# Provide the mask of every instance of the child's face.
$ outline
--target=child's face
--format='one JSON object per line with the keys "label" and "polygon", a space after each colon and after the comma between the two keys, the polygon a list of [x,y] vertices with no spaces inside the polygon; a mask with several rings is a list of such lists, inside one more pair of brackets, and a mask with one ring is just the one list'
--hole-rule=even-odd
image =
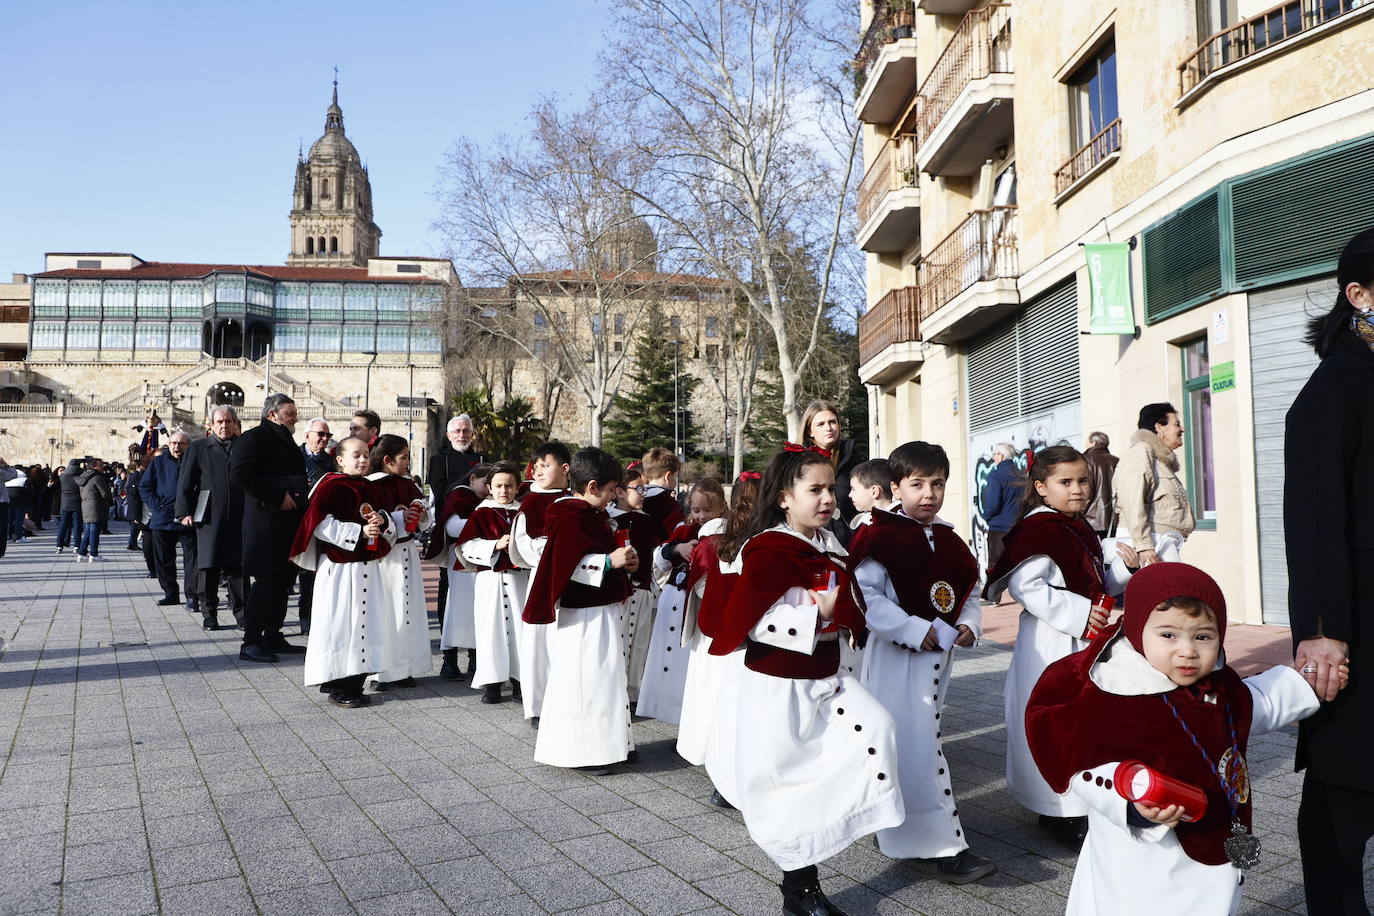
{"label": "child's face", "polygon": [[849,498],[859,512],[871,511],[874,505],[876,487],[865,486],[856,479],[851,481]]}
{"label": "child's face", "polygon": [[349,440],[340,447],[336,456],[336,461],[341,472],[350,476],[363,476],[366,472],[368,464],[368,453],[363,443],[358,440]]}
{"label": "child's face", "polygon": [[586,487],[578,496],[595,507],[604,509],[613,501],[619,488],[619,482],[612,482],[605,486],[601,485],[599,481],[591,480]]}
{"label": "child's face", "polygon": [[801,476],[779,496],[779,504],[785,513],[788,525],[800,533],[810,536],[828,523],[833,515],[836,503],[834,488],[834,468],[827,462],[806,465]]}
{"label": "child's face", "polygon": [[1034,485],[1038,493],[1049,507],[1066,514],[1077,515],[1084,511],[1091,496],[1091,480],[1086,462],[1082,461],[1060,463],[1050,469],[1048,478],[1044,481],[1035,481]]}
{"label": "child's face", "polygon": [[1142,634],[1142,644],[1146,658],[1154,668],[1169,677],[1172,682],[1180,686],[1190,686],[1209,674],[1215,669],[1221,646],[1217,624],[1210,609],[1195,618],[1180,608],[1170,607],[1152,612]]}
{"label": "child's face", "polygon": [[899,480],[894,486],[894,496],[900,501],[903,511],[907,516],[924,524],[931,524],[942,507],[946,493],[947,479],[943,473],[918,471]]}
{"label": "child's face", "polygon": [[644,501],[644,490],[645,482],[642,477],[637,477],[622,485],[617,497],[620,505],[624,508],[631,511],[643,509]]}
{"label": "child's face", "polygon": [[383,462],[386,472],[393,475],[410,477],[411,460],[409,448],[407,448],[393,458],[386,458]]}
{"label": "child's face", "polygon": [[[490,482],[490,496],[502,505],[509,505],[514,501],[518,486],[518,482],[513,474],[503,472],[494,475]],[[484,479],[483,486],[487,485]]]}
{"label": "child's face", "polygon": [[490,494],[490,488],[485,477],[473,476],[469,478],[468,486],[478,498],[483,499],[487,498]]}
{"label": "child's face", "polygon": [[700,525],[720,515],[714,500],[708,494],[697,492],[691,497],[689,509],[689,521],[694,524]]}
{"label": "child's face", "polygon": [[535,462],[533,473],[534,485],[544,490],[566,489],[568,476],[568,465],[559,462],[554,455],[544,455]]}

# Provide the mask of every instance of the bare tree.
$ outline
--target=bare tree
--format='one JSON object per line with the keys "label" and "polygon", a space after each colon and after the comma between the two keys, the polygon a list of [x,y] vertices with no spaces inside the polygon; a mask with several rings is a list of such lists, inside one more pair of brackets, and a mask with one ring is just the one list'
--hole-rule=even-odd
{"label": "bare tree", "polygon": [[[623,0],[614,8],[616,40],[606,56],[609,94],[637,127],[637,148],[649,161],[653,180],[631,189],[715,275],[731,281],[770,333],[783,395],[782,409],[789,437],[800,437],[799,380],[816,353],[844,235],[852,228],[851,200],[860,133],[842,73],[854,49],[832,35],[853,36],[853,27],[820,20],[819,4],[802,0]],[[801,316],[784,291],[788,258],[804,251],[820,282]]]}
{"label": "bare tree", "polygon": [[600,445],[603,425],[621,385],[629,352],[612,350],[608,331],[619,315],[621,326],[632,336],[650,300],[662,294],[666,278],[657,271],[658,248],[644,220],[632,213],[629,190],[643,186],[644,160],[620,134],[624,122],[596,104],[567,114],[548,101],[534,108],[528,137],[499,139],[489,148],[461,139],[451,151],[441,172],[439,228],[465,274],[507,287],[506,308],[461,306],[455,319],[475,338],[496,341],[539,366],[545,379],[543,406],[550,421],[563,391],[581,399],[586,412],[590,443]]}

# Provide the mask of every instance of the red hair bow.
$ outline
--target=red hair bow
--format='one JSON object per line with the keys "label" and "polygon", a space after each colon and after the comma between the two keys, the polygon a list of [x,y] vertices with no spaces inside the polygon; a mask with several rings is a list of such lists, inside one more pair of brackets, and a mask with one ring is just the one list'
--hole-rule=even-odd
{"label": "red hair bow", "polygon": [[739,474],[738,480],[743,481],[761,481],[761,474],[756,471],[744,471]]}
{"label": "red hair bow", "polygon": [[629,471],[633,471],[637,469],[642,467],[643,463],[642,460],[637,459],[632,461],[627,465],[626,470]]}
{"label": "red hair bow", "polygon": [[832,457],[831,451],[817,446],[804,446],[790,442],[785,442],[783,448],[785,452],[803,452],[808,451],[813,452],[823,457],[828,458]]}

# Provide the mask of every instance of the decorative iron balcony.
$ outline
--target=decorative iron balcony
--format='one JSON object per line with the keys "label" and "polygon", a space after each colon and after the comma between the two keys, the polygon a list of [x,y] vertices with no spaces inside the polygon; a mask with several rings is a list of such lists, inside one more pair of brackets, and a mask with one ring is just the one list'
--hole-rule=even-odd
{"label": "decorative iron balcony", "polygon": [[998,279],[1014,279],[1019,275],[1017,253],[1017,208],[1013,206],[996,206],[989,209],[975,211],[921,260],[920,320],[928,318],[965,290],[982,281]]}
{"label": "decorative iron balcony", "polygon": [[918,174],[915,163],[915,138],[911,135],[899,135],[885,142],[877,157],[860,182],[857,194],[857,216],[861,227],[868,222],[888,192],[905,188],[918,188]]}
{"label": "decorative iron balcony", "polygon": [[1109,156],[1121,149],[1121,121],[1120,117],[1109,124],[1086,144],[1078,150],[1057,170],[1055,178],[1056,194],[1062,194]]}
{"label": "decorative iron balcony", "polygon": [[993,3],[986,7],[968,12],[919,90],[918,99],[919,113],[917,131],[922,143],[926,141],[953,106],[959,95],[970,82],[997,73],[1013,73],[1011,34],[1011,3]]}
{"label": "decorative iron balcony", "polygon": [[860,365],[865,364],[881,354],[888,346],[897,343],[920,340],[919,324],[920,302],[920,288],[915,286],[893,288],[859,318],[858,323]]}

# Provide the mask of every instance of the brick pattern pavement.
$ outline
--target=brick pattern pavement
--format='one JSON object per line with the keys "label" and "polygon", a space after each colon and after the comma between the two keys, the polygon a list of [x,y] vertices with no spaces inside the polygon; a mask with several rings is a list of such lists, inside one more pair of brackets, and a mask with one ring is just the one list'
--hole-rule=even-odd
{"label": "brick pattern pavement", "polygon": [[[378,695],[366,710],[341,710],[301,683],[300,656],[273,666],[239,663],[235,631],[206,634],[183,607],[157,608],[157,588],[116,527],[103,564],[79,564],[53,553],[52,529],[11,548],[0,564],[0,739],[7,750],[0,776],[1,912],[90,916],[106,913],[283,914],[343,913],[578,914],[778,913],[777,871],[751,842],[738,816],[706,805],[711,787],[702,770],[688,766],[673,752],[674,729],[649,720],[634,723],[641,759],[618,773],[597,779],[532,763],[534,735],[513,704],[483,706],[472,689],[430,677],[416,690]],[[820,866],[826,892],[853,914],[1062,913],[1074,859],[1045,838],[1004,792],[1002,684],[1010,653],[992,642],[966,654],[949,693],[945,744],[965,826],[976,850],[997,860],[1002,871],[984,883],[957,889],[935,882],[931,864],[885,859],[868,839]],[[1303,912],[1294,823],[1301,783],[1291,771],[1293,734],[1256,738],[1250,747],[1265,861],[1246,881],[1246,913]]]}

